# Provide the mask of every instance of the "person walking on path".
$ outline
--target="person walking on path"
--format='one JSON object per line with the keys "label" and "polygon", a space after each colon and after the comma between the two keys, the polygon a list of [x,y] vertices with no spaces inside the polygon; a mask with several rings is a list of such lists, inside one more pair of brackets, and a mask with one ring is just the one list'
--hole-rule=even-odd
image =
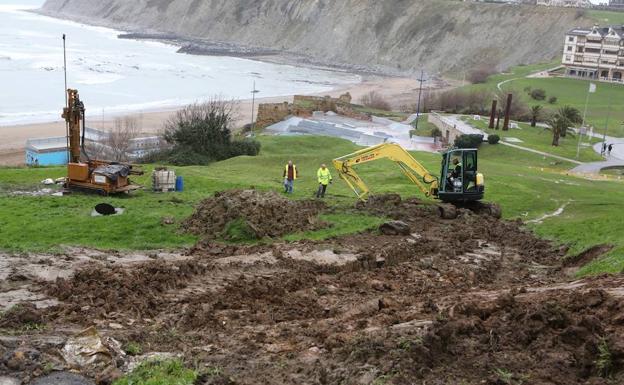
{"label": "person walking on path", "polygon": [[292,194],[294,189],[294,182],[298,177],[298,173],[297,168],[295,164],[293,164],[292,160],[289,160],[285,167],[283,174],[284,180],[285,193]]}
{"label": "person walking on path", "polygon": [[329,170],[325,164],[321,164],[321,166],[317,172],[317,176],[319,185],[316,196],[318,198],[324,198],[328,184],[332,183],[332,178],[331,174]]}
{"label": "person walking on path", "polygon": [[601,155],[604,155],[605,154],[607,150],[607,146],[606,142],[603,142],[602,148]]}
{"label": "person walking on path", "polygon": [[609,144],[608,149],[608,156],[611,156],[611,153],[613,148],[613,144]]}

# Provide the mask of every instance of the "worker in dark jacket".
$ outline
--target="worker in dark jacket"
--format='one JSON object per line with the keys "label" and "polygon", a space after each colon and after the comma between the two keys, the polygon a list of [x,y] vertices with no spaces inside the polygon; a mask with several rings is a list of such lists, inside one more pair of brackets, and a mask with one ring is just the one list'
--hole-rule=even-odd
{"label": "worker in dark jacket", "polygon": [[294,186],[294,182],[298,176],[297,167],[293,164],[292,160],[289,160],[285,167],[283,174],[284,180],[285,193],[293,193]]}

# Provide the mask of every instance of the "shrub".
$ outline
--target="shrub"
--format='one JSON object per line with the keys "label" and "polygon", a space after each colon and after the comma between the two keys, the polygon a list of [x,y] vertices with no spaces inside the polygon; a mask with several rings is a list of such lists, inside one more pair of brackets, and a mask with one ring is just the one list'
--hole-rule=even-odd
{"label": "shrub", "polygon": [[557,102],[558,98],[554,96],[552,96],[548,99],[548,103],[551,104],[555,104]]}
{"label": "shrub", "polygon": [[470,134],[468,135],[462,135],[456,138],[454,144],[456,148],[478,148],[483,141],[483,135],[479,134]]}
{"label": "shrub", "polygon": [[431,131],[431,137],[441,137],[443,135],[440,129],[436,127],[434,127]]}
{"label": "shrub", "polygon": [[232,140],[230,128],[233,120],[233,103],[214,98],[205,103],[190,105],[177,112],[173,118],[166,123],[163,134],[163,138],[169,145],[168,149],[146,155],[141,161],[148,162],[168,163],[176,165],[203,165],[241,155],[256,156],[260,150],[260,143],[252,140]]}
{"label": "shrub", "polygon": [[494,144],[498,144],[500,140],[500,137],[498,135],[494,134],[488,136],[488,143],[494,145]]}
{"label": "shrub", "polygon": [[364,95],[360,100],[362,105],[367,107],[381,110],[390,111],[391,107],[389,103],[382,95],[375,91],[370,91],[369,93]]}
{"label": "shrub", "polygon": [[496,72],[490,67],[483,65],[474,70],[470,72],[468,76],[468,80],[472,83],[476,84],[481,83],[485,83],[490,76]]}
{"label": "shrub", "polygon": [[531,98],[532,98],[535,100],[544,100],[546,97],[546,91],[543,89],[532,89],[530,93]]}

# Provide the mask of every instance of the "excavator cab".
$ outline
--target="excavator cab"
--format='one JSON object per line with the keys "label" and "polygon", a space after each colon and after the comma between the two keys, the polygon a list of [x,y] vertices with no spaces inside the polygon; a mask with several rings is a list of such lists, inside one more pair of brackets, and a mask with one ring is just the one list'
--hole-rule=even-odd
{"label": "excavator cab", "polygon": [[482,174],[478,172],[477,163],[477,149],[453,149],[443,154],[442,161],[442,167],[438,193],[439,199],[445,202],[468,202],[481,200],[484,196],[484,179]]}

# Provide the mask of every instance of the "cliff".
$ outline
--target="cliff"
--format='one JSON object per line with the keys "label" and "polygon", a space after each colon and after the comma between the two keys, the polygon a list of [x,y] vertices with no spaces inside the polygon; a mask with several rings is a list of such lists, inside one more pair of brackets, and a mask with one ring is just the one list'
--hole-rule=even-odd
{"label": "cliff", "polygon": [[484,65],[500,70],[516,65],[546,61],[557,57],[562,50],[565,31],[578,25],[591,24],[577,10],[569,9],[475,3],[440,0],[151,0],[48,0],[41,11],[47,14],[138,32],[165,33],[192,39],[202,39],[272,51],[276,50],[326,63],[351,65],[391,72],[409,73],[423,68],[431,72],[446,74],[465,71]]}

